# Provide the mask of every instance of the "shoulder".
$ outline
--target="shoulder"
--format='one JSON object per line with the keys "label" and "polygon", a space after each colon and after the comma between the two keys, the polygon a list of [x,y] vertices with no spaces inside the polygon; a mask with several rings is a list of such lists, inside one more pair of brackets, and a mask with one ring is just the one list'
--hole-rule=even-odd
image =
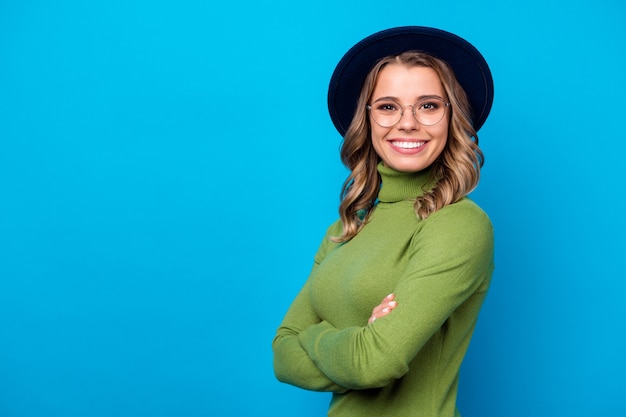
{"label": "shoulder", "polygon": [[343,229],[342,223],[340,219],[338,219],[335,221],[327,228],[326,233],[326,238],[332,237],[333,236],[337,236],[341,234]]}
{"label": "shoulder", "polygon": [[320,263],[324,258],[329,251],[334,247],[339,244],[331,240],[332,237],[341,236],[343,229],[342,222],[338,219],[328,227],[321,243],[315,256],[315,262]]}
{"label": "shoulder", "polygon": [[425,225],[433,224],[439,227],[445,227],[456,228],[458,227],[475,229],[483,229],[486,231],[492,231],[492,224],[487,214],[472,200],[468,196],[455,203],[448,205],[432,214],[424,221]]}
{"label": "shoulder", "polygon": [[437,211],[421,222],[418,234],[421,241],[427,240],[429,244],[439,245],[443,248],[476,251],[493,251],[493,226],[487,214],[473,201],[466,197],[456,203],[447,206]]}

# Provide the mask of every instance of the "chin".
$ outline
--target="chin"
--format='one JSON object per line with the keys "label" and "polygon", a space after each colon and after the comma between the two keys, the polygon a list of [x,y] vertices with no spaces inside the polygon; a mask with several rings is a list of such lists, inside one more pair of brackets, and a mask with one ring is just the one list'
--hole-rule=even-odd
{"label": "chin", "polygon": [[412,173],[421,171],[429,167],[432,164],[416,163],[389,163],[385,162],[385,165],[399,172]]}

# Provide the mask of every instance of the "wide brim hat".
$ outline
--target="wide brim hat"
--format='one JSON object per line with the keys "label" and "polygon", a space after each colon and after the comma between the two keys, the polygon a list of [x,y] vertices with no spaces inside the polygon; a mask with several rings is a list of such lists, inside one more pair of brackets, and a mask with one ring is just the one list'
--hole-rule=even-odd
{"label": "wide brim hat", "polygon": [[330,116],[338,132],[344,136],[354,116],[358,99],[366,77],[374,65],[382,58],[413,50],[428,53],[446,62],[453,70],[457,79],[467,94],[471,108],[471,117],[474,128],[477,132],[487,119],[493,102],[494,88],[491,72],[483,56],[471,43],[456,35],[436,28],[417,26],[404,26],[381,31],[367,37],[356,44],[343,56],[334,71],[329,84],[328,105]]}

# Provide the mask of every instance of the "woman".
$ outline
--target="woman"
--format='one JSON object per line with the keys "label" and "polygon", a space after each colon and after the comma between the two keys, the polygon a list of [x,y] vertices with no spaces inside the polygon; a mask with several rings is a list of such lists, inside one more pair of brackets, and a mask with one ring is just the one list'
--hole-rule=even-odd
{"label": "woman", "polygon": [[462,38],[436,29],[420,27],[401,27],[377,33],[356,44],[341,60],[332,77],[329,90],[329,109],[336,128],[345,137],[340,156],[351,172],[343,186],[339,220],[330,227],[316,255],[310,277],[290,307],[273,341],[275,374],[279,380],[307,389],[333,392],[328,416],[459,416],[456,404],[459,370],[491,279],[493,267],[493,235],[490,221],[483,211],[466,196],[477,184],[483,160],[476,133],[488,116],[493,98],[493,85],[489,69],[479,52]]}

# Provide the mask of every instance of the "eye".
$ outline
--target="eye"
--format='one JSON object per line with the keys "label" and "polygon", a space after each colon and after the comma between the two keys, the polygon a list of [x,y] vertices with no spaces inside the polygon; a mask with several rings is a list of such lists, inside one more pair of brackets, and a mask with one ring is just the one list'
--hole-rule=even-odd
{"label": "eye", "polygon": [[379,102],[381,103],[376,103],[376,107],[374,108],[378,111],[383,112],[395,112],[398,110],[398,106],[395,103],[391,102]]}
{"label": "eye", "polygon": [[427,101],[419,104],[418,109],[420,111],[429,112],[438,110],[441,106],[441,103],[440,103],[436,101]]}

